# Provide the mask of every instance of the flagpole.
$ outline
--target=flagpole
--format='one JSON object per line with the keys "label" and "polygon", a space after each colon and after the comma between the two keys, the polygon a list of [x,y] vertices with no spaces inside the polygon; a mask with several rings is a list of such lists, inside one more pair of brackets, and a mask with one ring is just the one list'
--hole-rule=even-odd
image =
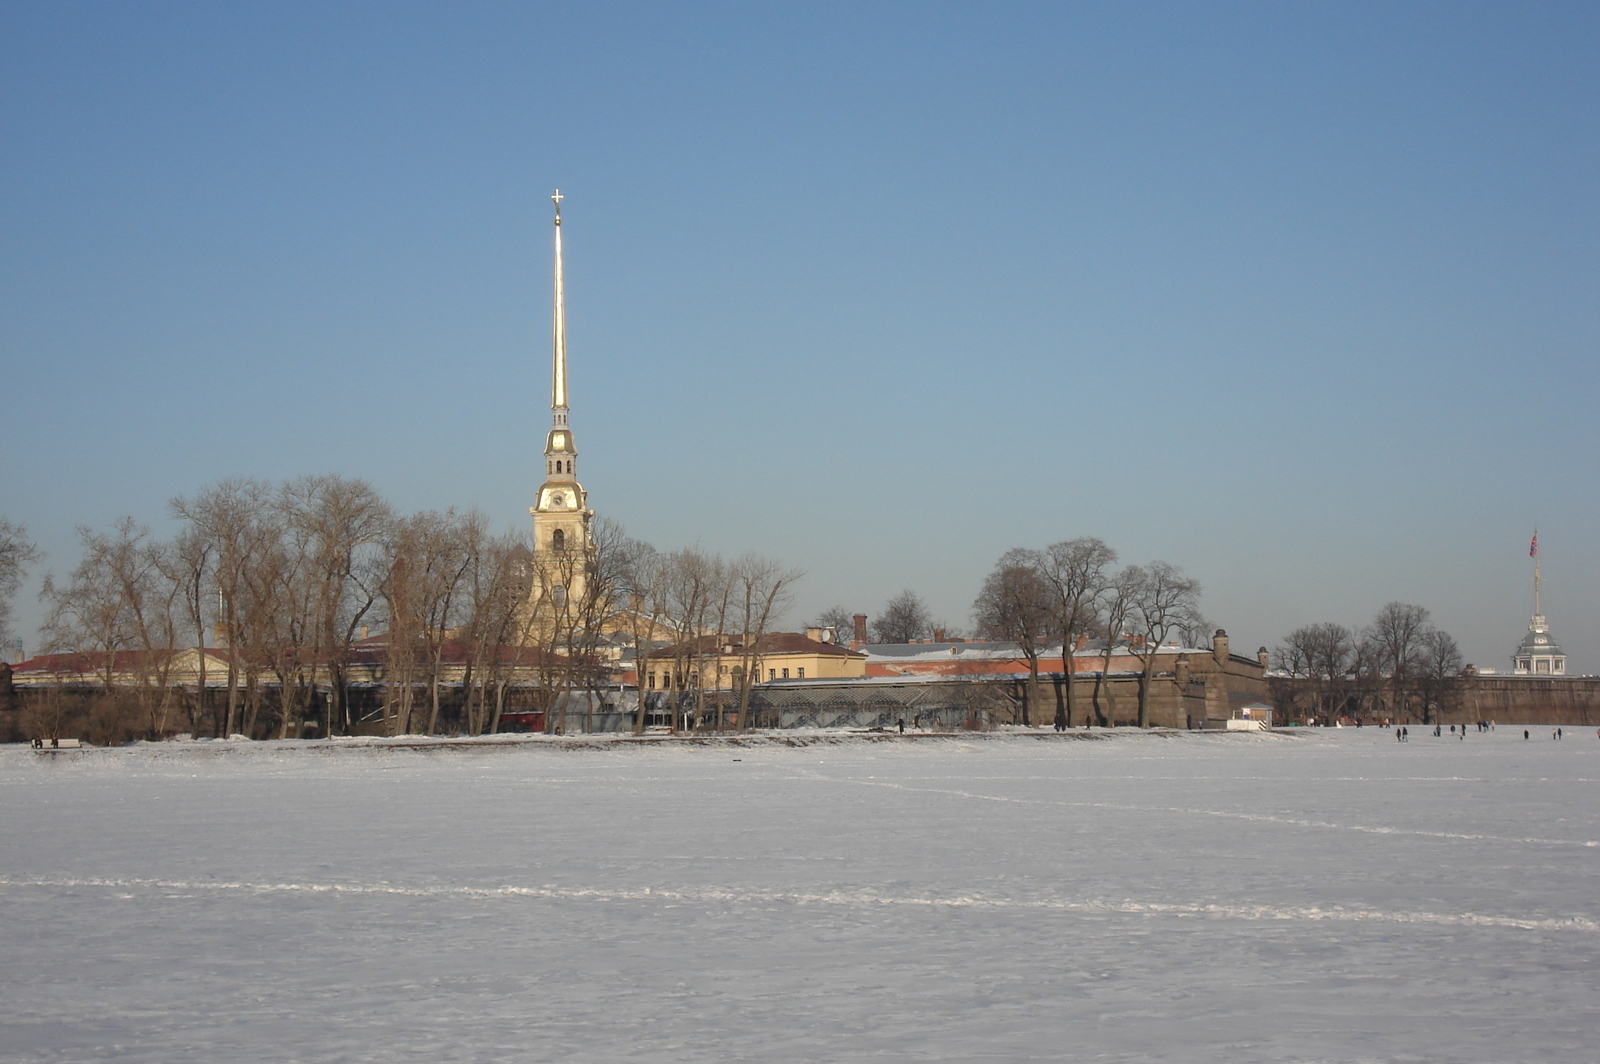
{"label": "flagpole", "polygon": [[1541,574],[1537,541],[1537,530],[1535,529],[1530,548],[1530,552],[1535,559],[1534,590],[1535,599],[1534,606],[1534,615],[1537,620],[1541,616],[1540,587]]}

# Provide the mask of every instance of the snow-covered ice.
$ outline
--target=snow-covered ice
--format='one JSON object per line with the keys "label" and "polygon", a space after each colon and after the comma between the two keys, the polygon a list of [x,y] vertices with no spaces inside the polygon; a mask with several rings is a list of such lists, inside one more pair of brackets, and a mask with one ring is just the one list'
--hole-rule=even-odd
{"label": "snow-covered ice", "polygon": [[329,744],[166,744],[43,758],[17,746],[0,750],[0,1058],[9,1061],[1230,1061],[1593,1061],[1600,1053],[1600,738],[1506,728],[1461,740],[1366,729],[1284,736],[1119,734],[1095,741],[1011,737],[787,746],[548,744],[425,750]]}

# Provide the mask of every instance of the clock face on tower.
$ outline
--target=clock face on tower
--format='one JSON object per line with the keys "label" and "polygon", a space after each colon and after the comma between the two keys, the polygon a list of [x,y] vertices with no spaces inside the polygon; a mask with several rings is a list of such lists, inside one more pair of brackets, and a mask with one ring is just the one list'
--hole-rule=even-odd
{"label": "clock face on tower", "polygon": [[557,492],[551,494],[549,498],[549,504],[552,509],[561,509],[565,508],[566,502],[566,498],[563,493]]}

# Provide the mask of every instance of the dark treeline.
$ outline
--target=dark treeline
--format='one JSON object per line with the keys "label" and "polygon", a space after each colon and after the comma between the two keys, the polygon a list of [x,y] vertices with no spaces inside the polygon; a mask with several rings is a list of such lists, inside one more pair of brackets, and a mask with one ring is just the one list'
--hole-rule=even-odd
{"label": "dark treeline", "polygon": [[1427,608],[1393,601],[1382,608],[1367,627],[1354,629],[1335,623],[1312,624],[1293,630],[1273,653],[1274,675],[1271,680],[1274,703],[1284,719],[1306,718],[1329,724],[1341,717],[1409,723],[1432,724],[1458,708],[1466,680],[1462,655],[1452,635],[1432,625]]}

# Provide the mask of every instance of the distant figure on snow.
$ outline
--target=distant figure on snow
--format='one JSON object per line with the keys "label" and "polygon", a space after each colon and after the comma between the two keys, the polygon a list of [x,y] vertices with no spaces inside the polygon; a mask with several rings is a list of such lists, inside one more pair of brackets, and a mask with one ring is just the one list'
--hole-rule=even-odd
{"label": "distant figure on snow", "polygon": [[1526,728],[1524,731],[1524,737],[1525,741],[1529,739],[1530,735],[1529,731]]}
{"label": "distant figure on snow", "polygon": [[905,719],[902,717],[897,720],[899,733],[904,735],[905,731]]}

